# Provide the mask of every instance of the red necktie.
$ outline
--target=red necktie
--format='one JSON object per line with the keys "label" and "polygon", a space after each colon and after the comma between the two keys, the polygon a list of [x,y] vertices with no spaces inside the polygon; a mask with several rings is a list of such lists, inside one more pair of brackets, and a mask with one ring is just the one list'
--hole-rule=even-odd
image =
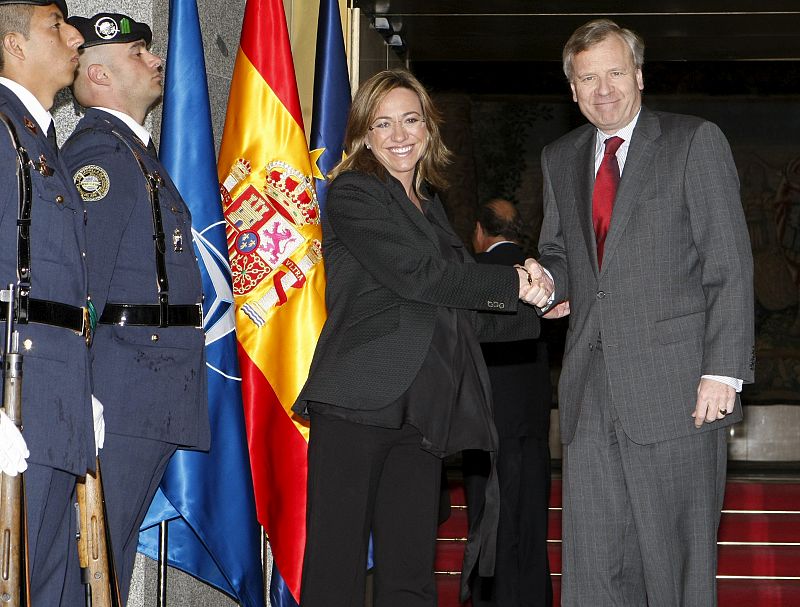
{"label": "red necktie", "polygon": [[604,155],[596,176],[592,203],[593,223],[596,236],[598,267],[601,267],[606,236],[609,228],[614,202],[620,178],[620,173],[616,155],[618,149],[624,141],[619,137],[614,136],[606,139]]}

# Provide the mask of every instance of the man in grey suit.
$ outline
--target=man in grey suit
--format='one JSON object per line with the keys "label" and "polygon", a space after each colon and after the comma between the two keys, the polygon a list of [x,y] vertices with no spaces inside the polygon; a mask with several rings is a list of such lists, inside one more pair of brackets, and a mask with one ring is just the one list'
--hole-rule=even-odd
{"label": "man in grey suit", "polygon": [[571,316],[559,388],[560,423],[563,444],[563,606],[716,606],[717,531],[726,477],[726,428],[743,417],[738,393],[742,383],[754,381],[752,256],[739,194],[737,173],[726,138],[714,124],[694,117],[650,111],[641,105],[643,44],[638,35],[605,19],[584,24],[573,33],[563,51],[564,69],[575,100],[589,122],[546,147],[542,155],[545,215],[540,240],[540,261],[527,264],[538,286],[525,298],[555,316],[563,313],[566,300]]}

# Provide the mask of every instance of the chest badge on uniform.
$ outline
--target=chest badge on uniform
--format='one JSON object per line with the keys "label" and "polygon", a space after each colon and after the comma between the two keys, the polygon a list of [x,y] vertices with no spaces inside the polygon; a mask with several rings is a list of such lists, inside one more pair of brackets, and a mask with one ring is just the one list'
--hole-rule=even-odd
{"label": "chest badge on uniform", "polygon": [[173,242],[173,247],[175,252],[179,253],[183,251],[183,236],[181,231],[179,228],[175,228],[173,232],[172,238]]}
{"label": "chest badge on uniform", "polygon": [[108,174],[102,167],[95,165],[88,165],[81,168],[74,174],[73,179],[82,199],[87,202],[98,201],[103,199],[108,193],[110,186],[110,180]]}
{"label": "chest badge on uniform", "polygon": [[24,124],[25,127],[34,134],[37,134],[38,130],[35,123],[30,119],[26,116],[25,116],[23,120]]}

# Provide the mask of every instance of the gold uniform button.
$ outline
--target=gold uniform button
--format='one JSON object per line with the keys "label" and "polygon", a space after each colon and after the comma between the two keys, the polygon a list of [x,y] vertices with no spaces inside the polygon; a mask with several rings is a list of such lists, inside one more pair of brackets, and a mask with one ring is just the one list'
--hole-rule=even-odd
{"label": "gold uniform button", "polygon": [[56,203],[59,204],[63,204],[64,202],[64,197],[61,195],[57,195],[55,199]]}
{"label": "gold uniform button", "polygon": [[152,342],[157,342],[159,339],[159,335],[157,334],[152,334],[150,339],[151,339]]}

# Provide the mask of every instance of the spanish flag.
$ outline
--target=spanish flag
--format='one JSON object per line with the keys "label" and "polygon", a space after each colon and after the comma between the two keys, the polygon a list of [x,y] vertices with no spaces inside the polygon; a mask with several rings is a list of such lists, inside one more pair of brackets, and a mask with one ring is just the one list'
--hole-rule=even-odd
{"label": "spanish flag", "polygon": [[269,536],[275,564],[271,596],[272,605],[284,606],[299,601],[301,573],[305,538],[308,426],[292,415],[291,408],[306,379],[314,349],[325,319],[324,291],[325,281],[321,257],[321,229],[308,146],[306,142],[282,0],[247,0],[241,39],[234,69],[218,165],[234,291],[244,407],[258,518]]}

